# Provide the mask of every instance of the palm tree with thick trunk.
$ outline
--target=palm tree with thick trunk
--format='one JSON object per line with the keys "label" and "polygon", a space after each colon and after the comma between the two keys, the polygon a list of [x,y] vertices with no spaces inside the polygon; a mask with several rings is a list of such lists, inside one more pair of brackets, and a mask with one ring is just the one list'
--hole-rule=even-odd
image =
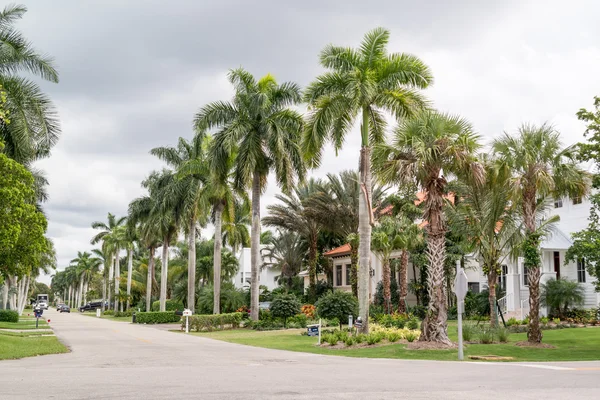
{"label": "palm tree with thick trunk", "polygon": [[478,137],[473,131],[471,126],[466,120],[434,111],[425,111],[409,120],[405,120],[395,129],[390,143],[377,146],[374,153],[374,157],[379,179],[384,182],[395,183],[404,183],[414,181],[425,194],[423,218],[426,222],[428,267],[427,274],[428,292],[430,298],[428,312],[422,324],[422,332],[420,340],[451,344],[447,334],[447,298],[444,269],[446,254],[446,219],[444,210],[445,198],[448,194],[448,176],[468,176],[476,182],[481,182],[484,176],[483,169],[475,157],[475,153],[479,147]]}
{"label": "palm tree with thick trunk", "polygon": [[505,134],[493,142],[493,150],[499,159],[498,166],[511,176],[510,182],[513,202],[520,206],[525,230],[525,240],[522,248],[528,274],[530,314],[529,312],[528,341],[534,343],[541,343],[542,335],[539,322],[541,265],[540,244],[543,233],[539,231],[542,221],[539,217],[540,209],[551,199],[567,196],[571,198],[586,196],[589,192],[591,180],[589,174],[579,167],[576,160],[577,154],[575,147],[563,147],[559,133],[550,125],[544,124],[540,126],[528,125],[521,126],[516,135]]}
{"label": "palm tree with thick trunk", "polygon": [[265,190],[269,173],[274,170],[276,180],[284,192],[289,192],[297,178],[303,180],[305,169],[299,146],[299,141],[303,123],[301,115],[289,107],[301,102],[300,89],[295,83],[287,82],[279,85],[270,73],[257,81],[250,73],[240,68],[229,72],[229,80],[234,87],[235,93],[231,102],[215,102],[202,107],[195,117],[195,124],[198,130],[217,128],[214,138],[215,144],[211,148],[211,164],[223,169],[215,172],[222,176],[227,174],[227,160],[234,156],[234,180],[236,188],[242,189],[251,188],[252,219],[251,238],[251,319],[258,320],[260,249],[260,194]]}
{"label": "palm tree with thick trunk", "polygon": [[377,28],[366,34],[359,49],[355,49],[330,45],[321,52],[320,59],[322,65],[330,71],[321,75],[306,89],[305,99],[309,104],[309,113],[303,140],[303,153],[313,166],[319,166],[325,142],[330,140],[338,152],[342,147],[346,136],[358,118],[360,122],[361,146],[359,163],[361,195],[359,199],[359,284],[359,314],[363,321],[362,331],[368,334],[370,247],[373,221],[371,191],[371,145],[384,141],[386,122],[384,113],[390,113],[397,119],[403,119],[426,107],[426,102],[417,90],[425,88],[433,81],[428,67],[418,58],[409,54],[387,53],[386,49],[389,39],[389,30]]}

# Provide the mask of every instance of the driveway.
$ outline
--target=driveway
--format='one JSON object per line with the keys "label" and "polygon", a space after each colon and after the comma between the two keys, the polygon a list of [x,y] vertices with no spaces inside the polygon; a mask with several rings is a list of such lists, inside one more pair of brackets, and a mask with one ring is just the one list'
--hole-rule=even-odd
{"label": "driveway", "polygon": [[364,359],[314,355],[250,347],[160,330],[147,326],[98,319],[76,314],[61,314],[49,311],[43,315],[50,319],[57,336],[71,349],[71,353],[0,362],[0,399],[207,399],[400,399],[541,399],[598,399],[600,395],[600,362],[528,364],[495,364],[377,359]]}

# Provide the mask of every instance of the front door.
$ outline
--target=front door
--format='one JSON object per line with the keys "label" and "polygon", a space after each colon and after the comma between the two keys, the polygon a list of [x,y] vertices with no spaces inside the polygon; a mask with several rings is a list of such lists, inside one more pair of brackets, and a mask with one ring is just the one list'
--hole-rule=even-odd
{"label": "front door", "polygon": [[556,279],[560,279],[560,252],[555,251],[554,254],[554,270],[556,274]]}

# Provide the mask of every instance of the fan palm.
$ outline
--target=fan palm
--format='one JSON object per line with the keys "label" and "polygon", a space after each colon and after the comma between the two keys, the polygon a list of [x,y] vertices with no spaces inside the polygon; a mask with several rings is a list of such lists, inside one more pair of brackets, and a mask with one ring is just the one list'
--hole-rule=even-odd
{"label": "fan palm", "polygon": [[306,90],[305,99],[309,104],[309,115],[303,139],[303,152],[313,165],[319,165],[325,141],[331,140],[337,152],[342,148],[346,136],[360,116],[361,126],[361,146],[359,166],[361,191],[363,192],[359,198],[359,262],[364,268],[359,268],[359,314],[364,322],[362,330],[368,333],[369,285],[369,268],[372,218],[371,179],[371,145],[383,142],[386,124],[384,112],[388,112],[398,119],[409,117],[426,106],[426,102],[417,90],[425,88],[433,81],[428,67],[418,58],[410,54],[387,53],[386,49],[389,39],[389,31],[378,27],[366,34],[359,49],[348,48],[329,45],[321,52],[320,59],[322,65],[330,71],[319,76]]}
{"label": "fan palm", "polygon": [[525,265],[528,271],[529,287],[530,316],[528,328],[528,341],[536,343],[542,342],[542,335],[539,323],[541,260],[539,255],[541,233],[539,232],[540,218],[536,218],[539,214],[539,209],[550,199],[566,196],[573,198],[588,195],[590,186],[590,175],[578,166],[576,159],[576,147],[563,148],[560,139],[560,135],[551,125],[543,124],[542,126],[524,125],[520,127],[516,135],[505,134],[493,142],[493,149],[499,158],[499,168],[504,169],[511,177],[510,182],[513,200],[521,209],[525,233],[524,253]]}
{"label": "fan palm", "polygon": [[401,122],[394,133],[390,144],[383,144],[375,147],[374,158],[379,177],[383,182],[400,182],[415,181],[420,189],[425,192],[423,217],[426,222],[427,240],[429,308],[428,313],[423,322],[421,340],[450,344],[447,334],[447,299],[444,269],[446,254],[445,244],[446,224],[444,209],[444,198],[448,193],[448,182],[443,173],[469,177],[474,181],[480,183],[484,177],[483,169],[476,159],[475,153],[479,147],[478,136],[473,132],[470,124],[463,119],[432,111],[424,111],[412,119]]}
{"label": "fan palm", "polygon": [[231,102],[215,102],[201,108],[195,118],[195,124],[199,130],[217,128],[211,153],[212,165],[222,169],[216,172],[223,176],[228,173],[226,160],[235,155],[233,176],[237,189],[251,187],[252,194],[251,263],[251,319],[258,320],[259,283],[258,279],[260,256],[260,197],[266,186],[268,174],[273,170],[279,185],[287,192],[291,189],[296,177],[304,179],[305,167],[300,153],[299,140],[303,122],[301,115],[288,107],[301,102],[300,89],[295,83],[288,82],[278,85],[273,75],[267,75],[257,81],[251,74],[240,68],[229,72],[229,80],[234,87],[235,93]]}

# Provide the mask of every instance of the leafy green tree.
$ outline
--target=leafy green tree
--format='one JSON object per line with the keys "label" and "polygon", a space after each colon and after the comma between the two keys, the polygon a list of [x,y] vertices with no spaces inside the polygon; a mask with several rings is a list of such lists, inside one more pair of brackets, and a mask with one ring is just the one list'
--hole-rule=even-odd
{"label": "leafy green tree", "polygon": [[300,313],[301,304],[295,295],[291,294],[282,294],[275,297],[272,302],[269,308],[273,316],[277,318],[284,318],[284,326],[287,327],[287,319],[296,315]]}
{"label": "leafy green tree", "polygon": [[251,238],[251,318],[258,321],[259,284],[258,277],[260,265],[260,197],[266,186],[268,174],[273,170],[278,183],[285,192],[290,192],[296,177],[302,180],[305,173],[305,167],[300,152],[299,141],[303,123],[301,115],[289,107],[301,102],[300,87],[294,83],[288,82],[278,85],[273,75],[267,75],[258,81],[248,72],[240,68],[229,72],[229,80],[234,87],[235,93],[231,102],[215,102],[202,107],[195,117],[195,125],[199,131],[215,128],[214,142],[211,153],[211,164],[218,174],[224,175],[228,173],[226,161],[235,155],[233,178],[237,188],[251,188],[252,219]]}
{"label": "leafy green tree", "polygon": [[338,290],[336,290],[321,297],[316,304],[317,312],[320,317],[331,319],[336,318],[340,321],[340,330],[343,322],[347,320],[349,315],[355,317],[359,314],[358,303],[357,299],[351,293]]}
{"label": "leafy green tree", "polygon": [[560,135],[551,125],[545,124],[539,127],[528,125],[521,126],[516,135],[505,134],[493,142],[493,149],[499,158],[499,168],[504,169],[511,177],[512,201],[520,206],[525,230],[525,240],[523,246],[525,266],[528,270],[530,306],[528,333],[528,340],[533,343],[541,343],[542,337],[539,321],[541,264],[540,251],[540,242],[544,232],[540,232],[539,218],[536,218],[549,200],[564,196],[572,198],[588,195],[590,185],[590,175],[580,168],[577,162],[577,152],[575,147],[563,147],[560,140]]}
{"label": "leafy green tree", "polygon": [[558,314],[559,318],[564,318],[570,306],[575,306],[583,304],[585,297],[584,287],[577,282],[564,279],[552,279],[541,285],[541,300],[542,304],[550,307],[552,314]]}
{"label": "leafy green tree", "polygon": [[448,182],[445,175],[468,176],[479,183],[483,178],[483,169],[477,161],[475,154],[479,147],[478,136],[474,133],[470,124],[462,118],[432,111],[425,111],[414,118],[400,123],[392,136],[391,143],[376,147],[374,155],[375,163],[380,181],[392,183],[403,183],[414,181],[425,194],[423,205],[427,246],[429,306],[427,316],[423,319],[421,341],[433,341],[447,344],[451,343],[447,335],[447,292],[445,282],[446,238],[447,227],[444,209],[445,198],[448,194]]}
{"label": "leafy green tree", "polygon": [[[593,161],[597,167],[600,166],[600,96],[594,96],[594,110],[588,110],[582,107],[576,114],[579,120],[584,121],[587,125],[584,134],[588,142],[578,144],[578,156],[581,161]],[[595,188],[600,187],[600,180],[598,175],[596,173],[593,184]]]}
{"label": "leafy green tree", "polygon": [[397,119],[405,118],[426,107],[426,101],[417,90],[427,87],[433,80],[428,67],[414,55],[396,53],[388,54],[386,50],[390,34],[386,29],[376,28],[366,34],[359,49],[328,45],[320,54],[321,64],[330,71],[321,75],[306,89],[305,99],[309,104],[309,112],[303,142],[303,152],[314,167],[320,164],[325,141],[331,140],[337,152],[342,148],[345,138],[359,117],[361,122],[361,147],[359,167],[361,191],[359,198],[359,292],[360,314],[363,320],[363,332],[368,333],[369,287],[369,268],[372,218],[371,183],[371,145],[383,142],[386,128],[385,112],[389,112]]}

